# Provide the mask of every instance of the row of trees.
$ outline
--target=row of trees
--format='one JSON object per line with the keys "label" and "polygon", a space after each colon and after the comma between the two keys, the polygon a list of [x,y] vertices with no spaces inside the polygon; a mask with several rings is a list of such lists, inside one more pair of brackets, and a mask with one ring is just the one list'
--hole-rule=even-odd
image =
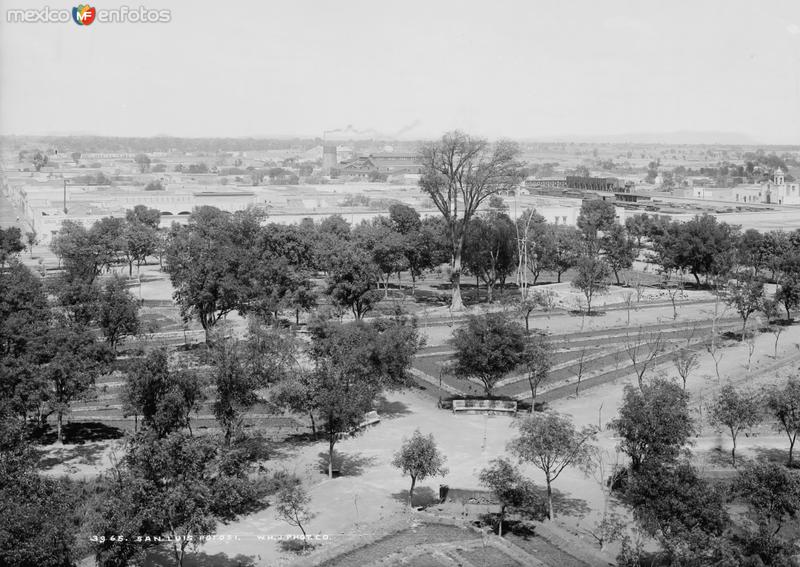
{"label": "row of trees", "polygon": [[[508,512],[523,518],[555,517],[552,485],[567,467],[577,467],[600,484],[606,501],[600,521],[587,532],[602,546],[622,538],[622,550],[617,559],[620,565],[637,566],[646,560],[662,565],[788,565],[793,552],[794,521],[800,513],[800,473],[776,463],[745,462],[731,482],[711,483],[689,462],[689,446],[695,433],[689,395],[673,382],[659,378],[639,388],[627,386],[619,414],[609,425],[620,440],[618,450],[628,458],[628,464],[594,444],[598,428],[577,429],[567,417],[550,412],[523,417],[515,422],[520,434],[508,443],[509,455],[542,471],[545,479],[545,499],[514,463],[505,457],[493,461],[479,475],[481,483],[493,492],[501,505],[496,524],[500,536]],[[444,458],[431,438],[416,433],[395,456],[394,464],[412,477],[411,492],[418,479],[445,473]],[[750,393],[725,387],[711,405],[712,421],[728,429],[734,440],[737,432],[753,425],[755,408]],[[795,379],[786,386],[769,391],[766,406],[792,441],[800,428],[800,390]],[[646,553],[641,538],[635,541],[626,535],[626,523],[613,509],[617,502],[631,509],[637,533],[657,539],[662,550],[658,553]],[[745,508],[748,514],[731,515],[732,507]]]}
{"label": "row of trees", "polygon": [[[775,463],[748,463],[739,470],[737,479],[727,485],[713,484],[703,478],[687,458],[689,441],[696,431],[689,406],[689,395],[672,382],[659,378],[640,389],[627,386],[619,415],[610,425],[620,438],[620,450],[630,458],[630,465],[613,476],[612,483],[626,505],[631,508],[635,521],[644,534],[656,538],[660,543],[666,564],[786,564],[791,554],[791,530],[784,530],[785,523],[800,513],[800,477],[797,472]],[[712,421],[728,429],[734,441],[739,431],[752,425],[757,414],[751,394],[726,386],[711,405]],[[800,427],[800,402],[796,381],[790,381],[787,387],[769,391],[767,407],[792,440]],[[620,559],[622,565],[638,565],[644,552],[640,543],[632,545],[626,540]],[[744,505],[750,513],[733,520],[729,512],[731,504]]]}
{"label": "row of trees", "polygon": [[[14,564],[64,565],[91,550],[80,542],[89,541],[99,565],[119,565],[140,560],[157,535],[170,536],[176,564],[181,565],[188,546],[204,534],[213,533],[217,523],[264,506],[266,496],[277,491],[277,511],[299,523],[298,508],[303,503],[296,479],[257,474],[256,465],[267,457],[264,440],[244,428],[248,413],[258,406],[283,407],[310,416],[313,430],[323,432],[329,446],[329,475],[333,473],[334,447],[342,435],[357,429],[381,392],[411,384],[407,371],[414,353],[422,344],[413,319],[401,317],[343,324],[321,319],[311,326],[311,343],[304,347],[289,336],[254,321],[244,339],[231,338],[220,331],[200,354],[203,364],[188,367],[162,349],[122,365],[113,361],[113,354],[81,323],[62,316],[63,307],[50,301],[42,282],[17,262],[0,274],[2,361],[0,376],[3,443],[0,449],[0,499],[7,516],[7,530],[0,539],[0,562]],[[87,487],[69,482],[43,480],[36,471],[37,456],[25,452],[32,444],[31,416],[41,424],[52,411],[59,412],[58,435],[61,440],[60,416],[68,411],[71,400],[90,397],[96,378],[113,367],[122,368],[127,375],[123,396],[124,413],[136,416],[139,430],[127,440],[124,457],[97,481]],[[195,434],[191,417],[206,407],[211,409],[219,425],[219,434]],[[54,517],[44,512],[44,505],[63,512]]]}

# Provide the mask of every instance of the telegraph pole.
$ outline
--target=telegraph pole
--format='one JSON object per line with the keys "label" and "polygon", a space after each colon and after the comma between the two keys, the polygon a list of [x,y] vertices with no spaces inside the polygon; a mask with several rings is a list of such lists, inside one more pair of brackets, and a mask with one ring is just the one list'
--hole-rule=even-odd
{"label": "telegraph pole", "polygon": [[65,216],[68,212],[67,205],[67,180],[66,177],[63,181],[63,209]]}

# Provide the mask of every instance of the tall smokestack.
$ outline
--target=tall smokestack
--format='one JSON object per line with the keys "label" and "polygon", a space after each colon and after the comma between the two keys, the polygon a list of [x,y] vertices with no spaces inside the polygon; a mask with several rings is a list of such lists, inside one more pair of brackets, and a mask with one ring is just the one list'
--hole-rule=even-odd
{"label": "tall smokestack", "polygon": [[333,169],[337,168],[338,164],[337,153],[337,147],[335,143],[328,142],[324,142],[323,147],[322,167],[324,172],[329,173]]}

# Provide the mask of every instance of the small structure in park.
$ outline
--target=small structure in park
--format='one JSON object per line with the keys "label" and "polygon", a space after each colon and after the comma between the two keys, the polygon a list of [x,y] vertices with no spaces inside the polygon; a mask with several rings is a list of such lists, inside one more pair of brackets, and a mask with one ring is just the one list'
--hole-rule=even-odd
{"label": "small structure in park", "polygon": [[459,412],[466,413],[488,413],[490,416],[498,413],[510,414],[515,415],[517,411],[517,402],[513,400],[479,399],[454,399],[452,402],[452,410],[454,414]]}

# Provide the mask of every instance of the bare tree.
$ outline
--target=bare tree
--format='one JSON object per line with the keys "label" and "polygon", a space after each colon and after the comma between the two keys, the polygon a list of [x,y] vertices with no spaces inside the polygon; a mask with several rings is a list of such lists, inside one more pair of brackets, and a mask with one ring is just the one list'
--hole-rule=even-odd
{"label": "bare tree", "polygon": [[612,487],[616,476],[622,468],[619,463],[620,453],[618,447],[613,454],[609,450],[592,446],[590,453],[590,457],[584,464],[584,473],[592,479],[599,486],[603,496],[603,509],[600,521],[585,531],[599,544],[601,551],[608,544],[622,537],[624,533],[625,523],[623,519],[610,508]]}
{"label": "bare tree", "polygon": [[555,306],[555,293],[549,289],[544,291],[528,291],[526,296],[520,298],[517,306],[519,313],[523,316],[525,323],[526,333],[530,334],[530,319],[533,312],[536,308],[541,307],[545,312],[549,312],[553,310]]}
{"label": "bare tree", "polygon": [[635,337],[631,338],[627,333],[626,351],[632,363],[634,371],[637,377],[639,388],[643,390],[643,379],[645,374],[663,348],[663,341],[661,332],[646,332],[640,327]]}
{"label": "bare tree", "polygon": [[755,333],[747,336],[746,340],[748,351],[747,373],[749,373],[751,369],[751,363],[753,354],[756,346],[755,339],[756,338]]}
{"label": "bare tree", "polygon": [[711,337],[709,343],[707,343],[706,348],[714,361],[715,365],[715,371],[718,381],[720,380],[719,367],[719,363],[725,354],[720,350],[718,340],[719,340],[718,329],[719,321],[724,314],[727,308],[721,309],[722,301],[722,295],[721,291],[723,283],[720,278],[715,278],[713,285],[714,289],[714,313],[712,319]]}
{"label": "bare tree", "polygon": [[633,287],[636,294],[636,301],[637,307],[641,301],[644,295],[645,287],[641,280],[641,276],[637,274],[634,280],[631,282]]}
{"label": "bare tree", "polygon": [[784,330],[784,325],[776,325],[770,328],[775,337],[774,348],[774,358],[777,358],[778,348],[778,344],[780,336]]}
{"label": "bare tree", "polygon": [[674,364],[683,384],[683,388],[685,391],[688,378],[691,372],[699,366],[698,354],[687,348],[683,348],[676,352],[673,357],[673,364]]}
{"label": "bare tree", "polygon": [[472,137],[464,133],[456,131],[445,134],[439,142],[425,145],[419,153],[423,169],[420,184],[422,191],[428,194],[445,219],[451,250],[452,288],[451,311],[463,310],[460,286],[462,266],[462,257],[467,225],[482,202],[492,195],[514,189],[522,177],[521,164],[516,160],[520,150],[514,142],[500,141],[492,147],[486,140]]}
{"label": "bare tree", "polygon": [[531,392],[531,414],[534,410],[538,389],[547,379],[553,363],[552,351],[552,347],[544,336],[534,335],[526,345],[523,355],[522,365],[528,380]]}
{"label": "bare tree", "polygon": [[673,320],[677,318],[678,314],[677,309],[677,298],[683,294],[684,286],[683,272],[677,273],[680,277],[672,283],[673,270],[664,270],[664,287],[670,299],[673,310]]}
{"label": "bare tree", "polygon": [[580,386],[583,376],[586,365],[586,349],[584,346],[581,350],[577,365],[573,370],[577,380],[575,391],[576,397],[579,395],[579,390]]}
{"label": "bare tree", "polygon": [[715,373],[718,381],[722,380],[721,379],[719,371],[719,364],[722,359],[724,355],[717,342],[717,338],[714,336],[711,340],[706,346],[706,350],[711,356],[715,364]]}
{"label": "bare tree", "polygon": [[678,295],[682,295],[683,289],[683,284],[681,281],[678,285],[669,287],[667,288],[667,292],[669,296],[673,310],[673,320],[677,319],[678,315],[677,308],[677,299]]}
{"label": "bare tree", "polygon": [[303,525],[308,523],[314,516],[309,510],[308,505],[311,499],[297,478],[289,478],[285,482],[276,495],[276,513],[278,518],[292,526],[298,527],[303,534],[304,548],[308,547],[307,535]]}
{"label": "bare tree", "polygon": [[630,318],[631,310],[633,306],[633,300],[636,294],[632,291],[627,291],[623,297],[623,301],[626,308],[627,318],[627,324],[630,325]]}

